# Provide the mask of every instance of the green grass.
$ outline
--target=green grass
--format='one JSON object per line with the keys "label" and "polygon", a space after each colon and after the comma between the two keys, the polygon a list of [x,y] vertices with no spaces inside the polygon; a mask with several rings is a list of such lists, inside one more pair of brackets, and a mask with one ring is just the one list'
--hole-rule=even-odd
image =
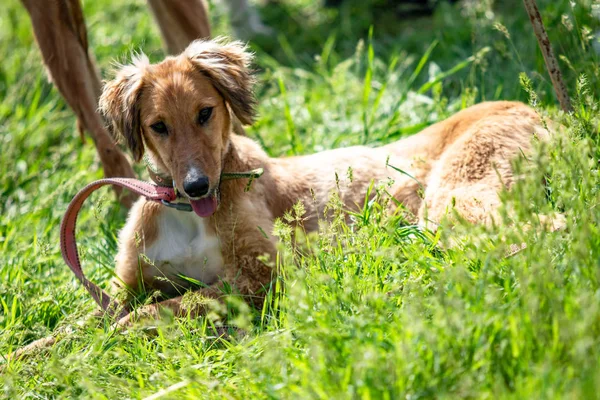
{"label": "green grass", "polygon": [[[233,299],[228,310],[214,310],[208,318],[160,322],[154,335],[138,327],[121,334],[111,330],[109,320],[100,324],[88,317],[95,305],[61,260],[57,227],[70,199],[79,188],[102,175],[92,144],[79,141],[74,117],[45,76],[27,17],[18,0],[7,0],[0,11],[0,317],[0,355],[63,328],[72,332],[47,352],[3,365],[1,397],[10,398],[143,398],[162,391],[166,398],[599,398],[600,369],[600,181],[598,139],[599,65],[589,37],[600,25],[592,16],[593,1],[538,0],[575,105],[574,115],[560,114],[533,34],[520,0],[484,1],[455,6],[442,4],[431,18],[401,21],[392,13],[353,0],[339,11],[322,9],[317,1],[289,0],[260,7],[264,20],[278,32],[278,37],[256,44],[260,118],[248,132],[274,157],[362,143],[374,145],[405,137],[477,101],[500,99],[531,100],[540,113],[564,123],[566,131],[531,156],[516,163],[524,178],[504,197],[503,222],[490,228],[461,225],[431,233],[409,225],[401,211],[394,217],[383,216],[377,202],[364,207],[349,227],[337,218],[315,235],[296,234],[294,252],[288,225],[278,223],[275,233],[282,238],[280,257],[281,276],[271,293],[272,303],[262,314]],[[132,50],[142,49],[155,61],[164,56],[157,30],[142,0],[117,1],[84,2],[92,49],[104,74],[114,60],[125,61]],[[84,268],[91,279],[106,286],[111,276],[117,233],[126,215],[107,190],[94,197],[79,222]],[[567,216],[567,231],[547,233],[533,215],[556,211]],[[229,34],[226,14],[219,5],[210,4],[216,34]],[[244,330],[226,339],[215,338],[213,326],[224,323],[228,322]],[[504,257],[510,244],[525,242],[528,248],[511,257]],[[342,210],[333,197],[330,207],[338,217]]]}

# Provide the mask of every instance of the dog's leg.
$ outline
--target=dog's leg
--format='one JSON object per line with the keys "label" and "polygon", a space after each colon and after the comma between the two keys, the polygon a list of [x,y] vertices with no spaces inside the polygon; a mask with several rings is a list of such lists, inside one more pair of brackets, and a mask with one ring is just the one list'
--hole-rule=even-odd
{"label": "dog's leg", "polygon": [[[230,278],[206,288],[203,288],[191,293],[141,307],[118,321],[118,326],[127,326],[138,319],[159,319],[162,313],[166,311],[170,313],[175,317],[189,317],[194,318],[206,314],[210,306],[210,301],[216,301],[223,302],[230,292],[241,297],[249,304],[261,309],[270,284],[273,277],[273,270],[265,265],[254,256],[246,256],[242,262],[243,265],[225,267],[233,273],[226,273]],[[244,275],[249,271],[255,271],[260,269],[256,276]]]}
{"label": "dog's leg", "polygon": [[147,0],[154,17],[158,24],[166,46],[168,53],[175,55],[181,53],[194,39],[206,38],[210,38],[210,25],[205,5],[202,0]]}
{"label": "dog's leg", "polygon": [[[486,224],[502,221],[498,212],[501,202],[499,194],[502,190],[510,189],[516,179],[513,174],[511,160],[519,156],[530,152],[534,133],[540,128],[539,121],[526,114],[515,118],[511,115],[503,116],[492,116],[481,120],[466,131],[463,136],[447,149],[430,173],[423,203],[419,212],[419,219],[421,224],[435,229],[440,221],[445,218],[452,220],[456,212],[469,223]],[[539,215],[539,222],[552,230],[564,228],[564,219],[560,216],[553,218]]]}
{"label": "dog's leg", "polygon": [[529,151],[529,138],[520,138],[527,133],[515,133],[514,127],[503,125],[502,117],[497,120],[489,118],[473,125],[452,145],[447,149],[442,157],[437,161],[429,175],[423,203],[419,212],[419,219],[421,224],[435,229],[438,223],[445,219],[452,220],[456,211],[463,218],[472,223],[487,224],[497,219],[497,210],[501,203],[498,193],[505,187],[509,187],[514,182],[510,160],[518,155],[520,146],[524,146],[523,151]]}
{"label": "dog's leg", "polygon": [[175,317],[182,317],[189,316],[193,318],[206,314],[211,300],[222,301],[224,294],[221,287],[213,286],[201,289],[187,296],[190,301],[187,301],[185,296],[180,296],[162,301],[157,303],[146,305],[135,310],[117,322],[117,326],[122,327],[131,325],[135,321],[143,319],[160,319],[162,313],[166,311],[170,313]]}
{"label": "dog's leg", "polygon": [[[101,83],[96,69],[88,53],[87,33],[79,0],[60,0],[44,2],[43,8],[36,0],[21,0],[30,15],[35,36],[50,78],[76,114],[80,130],[85,129],[91,134],[107,177],[134,177],[134,173],[128,160],[115,144],[105,127],[103,119],[96,111],[101,90]],[[121,202],[129,207],[135,198],[131,193],[121,197]],[[117,194],[121,194],[122,189],[115,189]]]}

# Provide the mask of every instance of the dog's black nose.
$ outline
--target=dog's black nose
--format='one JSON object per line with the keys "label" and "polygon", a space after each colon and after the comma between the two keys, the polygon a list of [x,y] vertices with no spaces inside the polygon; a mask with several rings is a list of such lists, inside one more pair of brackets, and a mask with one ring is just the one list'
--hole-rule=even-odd
{"label": "dog's black nose", "polygon": [[184,179],[183,186],[184,190],[188,196],[196,198],[197,197],[201,197],[207,194],[209,190],[209,181],[207,177],[199,173],[195,168],[188,172],[188,173]]}

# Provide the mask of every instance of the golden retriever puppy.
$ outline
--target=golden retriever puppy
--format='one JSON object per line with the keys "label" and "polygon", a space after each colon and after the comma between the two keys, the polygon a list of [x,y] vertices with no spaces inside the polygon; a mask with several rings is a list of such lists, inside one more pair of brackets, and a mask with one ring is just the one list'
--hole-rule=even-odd
{"label": "golden retriever puppy", "polygon": [[[264,261],[265,254],[275,261],[276,250],[275,239],[270,236],[274,221],[301,200],[306,210],[304,226],[309,231],[315,229],[331,193],[339,190],[339,196],[348,208],[362,207],[370,182],[393,179],[391,194],[424,223],[442,219],[451,203],[466,219],[475,223],[489,221],[500,202],[498,192],[513,182],[511,160],[522,152],[528,152],[534,135],[546,137],[548,133],[533,110],[518,102],[492,102],[476,105],[428,128],[416,135],[379,148],[361,146],[331,150],[312,155],[284,158],[271,158],[250,138],[231,133],[234,115],[244,124],[250,124],[254,116],[253,78],[249,69],[251,56],[240,42],[195,40],[182,54],[152,65],[142,56],[120,70],[114,80],[107,82],[100,100],[101,111],[112,123],[114,131],[122,136],[137,162],[146,154],[162,175],[167,176],[195,213],[187,213],[141,198],[134,206],[120,235],[116,269],[119,283],[133,290],[158,289],[167,297],[177,296],[143,308],[142,313],[157,316],[161,307],[169,308],[177,315],[203,313],[205,305],[182,302],[181,294],[195,281],[202,283],[199,293],[202,297],[218,299],[231,290],[259,307],[274,275],[274,269]],[[247,171],[263,167],[264,173],[246,192],[247,179],[221,180],[223,173]],[[389,158],[389,164],[409,173],[410,177],[386,166]],[[348,182],[347,172],[351,167],[353,180]]]}

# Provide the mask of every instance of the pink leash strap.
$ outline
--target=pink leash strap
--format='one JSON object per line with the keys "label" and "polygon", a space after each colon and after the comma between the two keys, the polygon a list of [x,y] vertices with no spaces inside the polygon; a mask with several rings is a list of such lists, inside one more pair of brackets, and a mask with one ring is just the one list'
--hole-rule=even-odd
{"label": "pink leash strap", "polygon": [[175,191],[169,187],[156,186],[150,183],[134,179],[126,178],[107,178],[90,183],[77,193],[69,205],[62,220],[60,232],[61,246],[61,252],[64,260],[79,280],[101,308],[112,317],[120,309],[119,319],[130,312],[112,298],[95,284],[86,278],[82,270],[77,248],[75,233],[77,217],[80,210],[85,200],[95,191],[101,187],[108,185],[113,185],[128,189],[133,192],[143,196],[150,200],[173,202],[176,198]]}

